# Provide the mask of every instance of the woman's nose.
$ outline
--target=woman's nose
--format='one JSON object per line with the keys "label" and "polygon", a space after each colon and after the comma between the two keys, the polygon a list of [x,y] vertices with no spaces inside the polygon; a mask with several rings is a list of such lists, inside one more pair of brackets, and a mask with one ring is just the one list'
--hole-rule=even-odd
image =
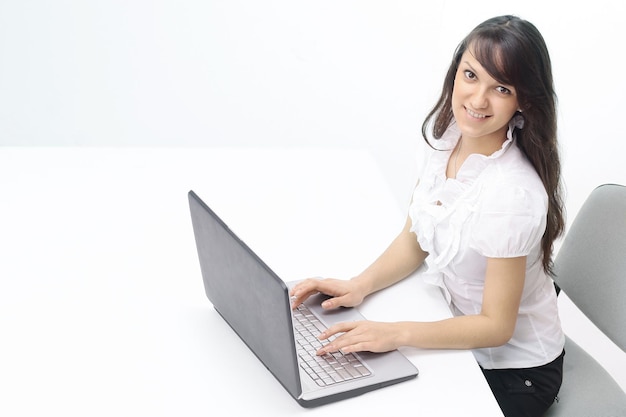
{"label": "woman's nose", "polygon": [[471,100],[471,105],[476,109],[482,109],[488,107],[487,92],[482,89],[477,89],[473,94]]}

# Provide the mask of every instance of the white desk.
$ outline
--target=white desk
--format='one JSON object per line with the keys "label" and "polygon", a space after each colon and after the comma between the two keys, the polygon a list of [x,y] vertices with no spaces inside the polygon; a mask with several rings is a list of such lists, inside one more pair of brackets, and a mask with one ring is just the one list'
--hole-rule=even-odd
{"label": "white desk", "polygon": [[[285,280],[318,275],[348,278],[363,269],[383,250],[404,224],[404,210],[398,209],[370,154],[358,151],[324,151],[179,149],[0,149],[0,415],[10,416],[35,415],[93,416],[330,415],[502,416],[470,352],[402,349],[421,371],[417,379],[316,409],[304,410],[293,400],[214,311],[204,294],[188,210],[186,191],[193,189]],[[360,310],[371,320],[429,320],[450,316],[438,290],[422,284],[416,276],[367,299]]]}

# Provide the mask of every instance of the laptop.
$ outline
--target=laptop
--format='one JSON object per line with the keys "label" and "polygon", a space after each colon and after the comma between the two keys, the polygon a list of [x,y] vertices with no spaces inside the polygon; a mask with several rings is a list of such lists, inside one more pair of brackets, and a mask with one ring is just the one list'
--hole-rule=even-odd
{"label": "laptop", "polygon": [[[303,327],[315,329],[320,326],[330,326],[337,322],[363,320],[363,316],[354,308],[342,308],[326,311],[319,306],[326,296],[322,294],[311,297],[305,301],[303,308],[309,311],[292,311],[289,290],[297,282],[286,282],[278,276],[240,239],[227,226],[193,191],[189,191],[188,196],[194,233],[206,295],[216,310],[293,398],[303,407],[313,407],[352,397],[380,388],[414,378],[418,375],[418,370],[399,350],[383,353],[360,352],[349,357],[325,358],[312,354],[308,358],[303,346],[303,340],[317,338],[298,335]],[[327,359],[346,364],[347,372],[336,371],[323,362]],[[300,324],[301,315],[316,322],[313,326]],[[328,371],[331,377],[317,375],[317,369]],[[338,378],[339,374],[345,374],[345,378]]]}

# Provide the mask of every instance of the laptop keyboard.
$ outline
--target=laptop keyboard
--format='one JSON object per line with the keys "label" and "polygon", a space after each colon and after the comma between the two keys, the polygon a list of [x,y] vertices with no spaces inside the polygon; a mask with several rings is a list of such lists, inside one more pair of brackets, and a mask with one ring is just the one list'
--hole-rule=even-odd
{"label": "laptop keyboard", "polygon": [[[351,353],[344,354],[339,351],[319,356],[315,353],[324,344],[317,338],[327,327],[317,319],[303,303],[293,311],[295,336],[297,344],[297,352],[300,358],[300,365],[319,386],[326,386],[371,375],[370,371],[357,356]],[[335,338],[331,336],[330,341]]]}

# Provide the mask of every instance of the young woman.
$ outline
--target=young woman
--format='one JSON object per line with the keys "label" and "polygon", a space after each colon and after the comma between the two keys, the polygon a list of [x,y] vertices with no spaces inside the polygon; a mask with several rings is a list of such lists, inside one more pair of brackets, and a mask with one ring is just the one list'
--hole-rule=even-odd
{"label": "young woman", "polygon": [[322,307],[357,306],[368,295],[405,278],[425,262],[424,279],[442,287],[454,313],[454,318],[435,322],[410,322],[380,323],[371,321],[344,323],[332,327],[320,337],[324,340],[335,334],[341,335],[320,349],[319,354],[335,351],[388,351],[399,347],[472,349],[505,416],[541,416],[553,402],[561,385],[564,337],[558,316],[556,294],[551,277],[553,241],[562,233],[564,226],[560,181],[560,163],[556,135],[556,102],[549,55],[543,37],[531,23],[513,16],[502,16],[490,19],[476,27],[458,46],[447,74],[439,100],[424,122],[421,133],[433,150],[415,189],[405,227],[380,257],[362,273],[350,280],[308,279],[291,289],[294,307],[314,293],[322,292],[331,296]]}

